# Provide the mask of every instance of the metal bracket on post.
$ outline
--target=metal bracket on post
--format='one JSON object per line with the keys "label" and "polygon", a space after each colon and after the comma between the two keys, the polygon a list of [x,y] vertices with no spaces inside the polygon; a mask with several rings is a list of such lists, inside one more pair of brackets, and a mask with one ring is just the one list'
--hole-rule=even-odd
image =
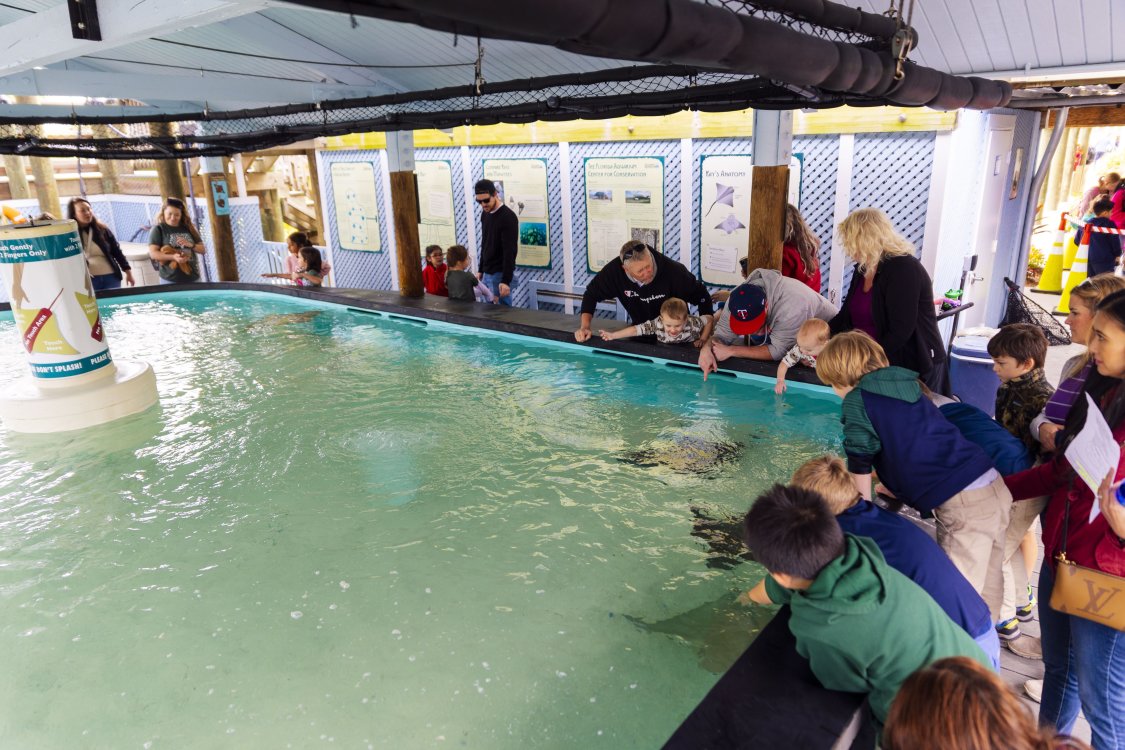
{"label": "metal bracket on post", "polygon": [[793,131],[793,115],[791,110],[753,110],[752,161],[754,166],[789,166],[792,153]]}
{"label": "metal bracket on post", "polygon": [[386,131],[386,149],[388,160],[388,171],[392,173],[397,172],[413,172],[415,168],[414,145],[414,134],[412,130],[404,130],[400,131]]}

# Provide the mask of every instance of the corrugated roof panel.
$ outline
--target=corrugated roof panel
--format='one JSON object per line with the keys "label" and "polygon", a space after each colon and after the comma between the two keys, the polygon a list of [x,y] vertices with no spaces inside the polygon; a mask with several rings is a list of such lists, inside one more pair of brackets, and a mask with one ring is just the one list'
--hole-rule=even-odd
{"label": "corrugated roof panel", "polygon": [[[997,0],[977,0],[972,5],[976,20],[976,34],[987,47],[990,64],[989,68],[981,68],[977,70],[1009,70],[1017,67],[1008,30],[1008,19]],[[957,0],[947,0],[948,4]]]}
{"label": "corrugated roof panel", "polygon": [[1054,5],[1051,0],[1025,0],[1031,33],[1030,39],[1037,63],[1033,63],[1033,67],[1052,67],[1061,65],[1063,60],[1057,31]]}
{"label": "corrugated roof panel", "polygon": [[[1110,0],[1083,0],[1081,11],[1081,33],[1084,41],[1086,62],[1094,63],[1113,60],[1113,45],[1110,22],[1112,7]],[[1125,5],[1119,4],[1120,9],[1125,12]]]}

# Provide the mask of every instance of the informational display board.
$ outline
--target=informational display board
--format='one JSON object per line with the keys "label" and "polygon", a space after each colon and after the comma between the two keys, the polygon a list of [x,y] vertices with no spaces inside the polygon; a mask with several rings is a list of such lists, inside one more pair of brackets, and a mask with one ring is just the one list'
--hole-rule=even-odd
{"label": "informational display board", "polygon": [[336,236],[342,250],[382,252],[374,167],[370,162],[338,162],[331,165],[330,174],[333,189],[336,221]]}
{"label": "informational display board", "polygon": [[541,268],[551,268],[550,231],[547,184],[547,163],[545,159],[486,159],[483,163],[483,176],[495,182],[500,199],[516,214],[519,220],[519,242],[517,260],[517,266]]}
{"label": "informational display board", "polygon": [[584,161],[584,185],[587,226],[587,264],[590,272],[596,272],[619,254],[622,245],[629,239],[641,240],[657,250],[662,250],[664,227],[664,161],[658,157],[615,158],[605,157],[589,157]]}
{"label": "informational display board", "polygon": [[[735,286],[743,282],[739,260],[747,256],[753,167],[751,155],[704,155],[700,161],[700,243],[699,250],[701,277],[705,284],[716,286]],[[790,166],[788,201],[799,208],[803,163],[803,154],[792,155]]]}
{"label": "informational display board", "polygon": [[750,218],[750,203],[753,164],[750,155],[702,156],[700,163],[700,234],[700,269],[703,282],[712,285],[734,286],[742,283],[739,260],[747,255]]}
{"label": "informational display board", "polygon": [[427,246],[438,245],[445,249],[457,243],[454,213],[454,197],[452,185],[452,175],[450,163],[444,160],[415,161],[415,171],[419,201],[419,242],[423,258]]}

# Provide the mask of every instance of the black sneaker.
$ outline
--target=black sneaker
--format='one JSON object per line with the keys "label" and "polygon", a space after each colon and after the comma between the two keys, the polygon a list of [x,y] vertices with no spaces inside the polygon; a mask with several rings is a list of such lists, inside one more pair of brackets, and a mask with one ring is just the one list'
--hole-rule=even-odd
{"label": "black sneaker", "polygon": [[1037,601],[1029,583],[1028,588],[1028,599],[1026,604],[1016,608],[1016,618],[1022,622],[1027,622],[1034,619],[1034,613]]}
{"label": "black sneaker", "polygon": [[1010,641],[1020,637],[1021,633],[1019,626],[1019,622],[1016,618],[1012,618],[996,625],[996,631],[999,638],[1003,641]]}

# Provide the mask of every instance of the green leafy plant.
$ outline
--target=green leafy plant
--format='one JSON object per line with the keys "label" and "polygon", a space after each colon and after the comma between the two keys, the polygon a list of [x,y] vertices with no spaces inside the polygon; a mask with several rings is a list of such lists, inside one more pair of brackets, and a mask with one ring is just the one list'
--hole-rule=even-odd
{"label": "green leafy plant", "polygon": [[1029,252],[1028,259],[1028,267],[1040,270],[1044,268],[1046,260],[1045,256],[1042,250],[1036,247],[1032,246]]}

